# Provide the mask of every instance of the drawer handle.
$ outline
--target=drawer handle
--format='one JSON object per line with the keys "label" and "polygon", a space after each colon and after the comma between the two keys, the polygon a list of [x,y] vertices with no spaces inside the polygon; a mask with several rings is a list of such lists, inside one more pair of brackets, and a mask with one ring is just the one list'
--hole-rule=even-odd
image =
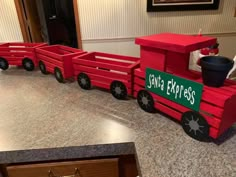
{"label": "drawer handle", "polygon": [[75,168],[75,173],[72,175],[60,176],[56,176],[51,169],[50,171],[49,169],[48,176],[49,177],[82,177],[80,173],[78,168]]}

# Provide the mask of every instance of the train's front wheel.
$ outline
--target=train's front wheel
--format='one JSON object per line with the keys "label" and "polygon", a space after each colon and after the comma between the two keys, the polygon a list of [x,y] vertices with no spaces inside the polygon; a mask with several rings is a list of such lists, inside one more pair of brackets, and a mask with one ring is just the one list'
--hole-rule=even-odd
{"label": "train's front wheel", "polygon": [[183,113],[181,121],[182,126],[185,132],[191,137],[199,141],[204,141],[208,140],[209,136],[209,131],[210,127],[209,125],[202,115],[197,112],[192,111],[188,111],[184,113]]}
{"label": "train's front wheel", "polygon": [[145,90],[141,90],[140,92],[139,90],[137,97],[137,101],[140,107],[145,111],[151,113],[155,110],[154,105],[154,101],[152,96]]}

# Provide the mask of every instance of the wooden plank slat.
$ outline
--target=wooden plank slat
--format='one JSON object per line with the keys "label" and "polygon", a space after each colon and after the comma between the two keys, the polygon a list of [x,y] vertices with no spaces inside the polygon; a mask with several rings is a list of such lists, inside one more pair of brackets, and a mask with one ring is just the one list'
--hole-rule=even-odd
{"label": "wooden plank slat", "polygon": [[72,61],[80,65],[92,67],[98,67],[102,68],[107,69],[118,71],[124,72],[131,73],[131,70],[129,68],[122,66],[111,64],[103,63],[101,62],[91,61],[84,59],[80,59],[80,58],[76,60],[74,60]]}
{"label": "wooden plank slat", "polygon": [[46,69],[49,73],[54,74],[54,68],[53,68],[48,65],[47,64]]}
{"label": "wooden plank slat", "polygon": [[207,89],[205,89],[202,93],[202,100],[209,103],[223,108],[225,103],[225,101],[230,97],[221,94],[217,92],[212,91]]}
{"label": "wooden plank slat", "polygon": [[204,111],[205,112],[209,113],[221,119],[221,117],[223,113],[223,109],[206,103],[205,102],[201,102],[200,105],[200,110]]}
{"label": "wooden plank slat", "polygon": [[16,60],[22,61],[23,58],[21,57],[2,57],[4,58],[9,62],[14,61],[18,61]]}
{"label": "wooden plank slat", "polygon": [[131,65],[130,63],[120,62],[112,60],[100,58],[96,57],[95,61],[105,63],[117,65],[126,66],[127,67]]}
{"label": "wooden plank slat", "polygon": [[8,51],[8,52],[12,51],[27,52],[33,52],[34,50],[34,48],[19,47],[0,47],[0,51]]}
{"label": "wooden plank slat", "polygon": [[63,52],[72,53],[84,52],[85,51],[75,48],[74,48],[67,46],[61,45],[57,45],[59,49],[63,51]]}
{"label": "wooden plank slat", "polygon": [[140,60],[140,58],[128,56],[122,55],[111,54],[99,52],[94,52],[94,55],[100,57],[98,56],[103,57],[118,59],[127,61],[131,61],[136,62]]}
{"label": "wooden plank slat", "polygon": [[139,85],[143,87],[145,87],[145,81],[142,79],[138,77],[134,77],[134,83]]}
{"label": "wooden plank slat", "polygon": [[138,86],[140,85],[134,84],[134,91],[138,91],[137,92],[141,90],[145,90],[145,88]]}
{"label": "wooden plank slat", "polygon": [[50,73],[54,73],[54,68],[57,67],[62,71],[64,77],[64,68],[54,64],[55,63],[51,63],[46,60],[42,60],[45,64],[47,69],[47,67],[48,67],[52,68],[52,72]]}
{"label": "wooden plank slat", "polygon": [[55,59],[53,58],[47,57],[49,56],[42,55],[38,53],[37,55],[38,61],[42,60],[42,61],[53,64],[55,66],[61,67],[62,69],[63,65],[63,62]]}
{"label": "wooden plank slat", "polygon": [[22,61],[20,60],[16,60],[14,61],[8,61],[9,65],[21,66],[22,65]]}
{"label": "wooden plank slat", "polygon": [[111,71],[108,71],[104,70],[91,67],[82,66],[78,65],[73,65],[76,77],[78,75],[78,71],[86,72],[91,73],[95,73],[95,74],[104,76],[113,78],[114,80],[117,79],[123,79],[129,81],[131,81],[131,76],[130,74],[126,74],[126,75]]}
{"label": "wooden plank slat", "polygon": [[17,56],[21,57],[28,56],[34,56],[34,53],[26,51],[22,51],[18,52],[16,51],[2,52],[0,49],[0,56],[3,56],[1,57],[6,56]]}
{"label": "wooden plank slat", "polygon": [[36,48],[36,55],[39,54],[52,58],[56,60],[63,61],[63,60],[62,56],[56,53],[51,52],[47,51],[42,48]]}
{"label": "wooden plank slat", "polygon": [[96,86],[102,88],[108,89],[109,91],[110,87],[110,84],[104,83],[102,83],[96,80],[91,80],[91,82],[92,86]]}
{"label": "wooden plank slat", "polygon": [[230,92],[228,92],[220,87],[220,88],[209,87],[204,85],[204,90],[207,89],[214,92],[219,93],[219,94],[231,97],[234,93]]}
{"label": "wooden plank slat", "polygon": [[149,92],[152,96],[154,100],[163,104],[168,105],[168,107],[172,107],[171,108],[176,110],[176,111],[184,113],[184,112],[189,111],[189,108],[187,108],[179,104],[164,98],[165,97],[162,97],[153,93]]}
{"label": "wooden plank slat", "polygon": [[182,114],[181,113],[174,110],[158,102],[156,102],[155,101],[154,106],[157,110],[159,110],[164,113],[174,118],[175,119],[179,120],[180,122]]}
{"label": "wooden plank slat", "polygon": [[[108,84],[110,85],[113,80],[114,82],[114,79],[107,77],[103,77],[105,76],[98,75],[91,73],[86,73],[89,77],[90,79],[96,81]],[[127,89],[131,89],[131,82],[129,82],[125,80],[123,80],[117,79],[117,81],[119,81],[123,83],[126,87]]]}
{"label": "wooden plank slat", "polygon": [[144,79],[145,77],[145,72],[141,71],[140,68],[134,70],[134,75]]}
{"label": "wooden plank slat", "polygon": [[208,123],[209,125],[217,129],[221,128],[220,127],[221,121],[220,119],[215,117],[211,117],[201,112],[202,115]]}

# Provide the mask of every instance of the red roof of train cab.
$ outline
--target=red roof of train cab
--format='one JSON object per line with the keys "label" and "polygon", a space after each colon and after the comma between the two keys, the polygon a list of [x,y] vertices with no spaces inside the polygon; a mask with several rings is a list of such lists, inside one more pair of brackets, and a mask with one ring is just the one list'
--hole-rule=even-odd
{"label": "red roof of train cab", "polygon": [[146,46],[154,48],[162,49],[181,53],[186,53],[190,52],[213,45],[216,43],[216,38],[203,36],[196,36],[180,34],[166,33],[163,33],[159,34],[141,37],[136,38],[135,43],[140,45],[142,46]]}

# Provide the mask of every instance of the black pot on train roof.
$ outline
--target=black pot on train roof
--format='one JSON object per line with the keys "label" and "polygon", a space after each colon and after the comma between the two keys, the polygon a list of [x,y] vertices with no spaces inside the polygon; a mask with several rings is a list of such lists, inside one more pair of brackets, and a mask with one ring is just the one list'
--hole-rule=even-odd
{"label": "black pot on train roof", "polygon": [[213,87],[219,87],[223,85],[228,73],[232,68],[234,64],[234,61],[226,57],[220,56],[205,56],[200,59],[200,66],[201,64],[203,82],[205,85]]}

